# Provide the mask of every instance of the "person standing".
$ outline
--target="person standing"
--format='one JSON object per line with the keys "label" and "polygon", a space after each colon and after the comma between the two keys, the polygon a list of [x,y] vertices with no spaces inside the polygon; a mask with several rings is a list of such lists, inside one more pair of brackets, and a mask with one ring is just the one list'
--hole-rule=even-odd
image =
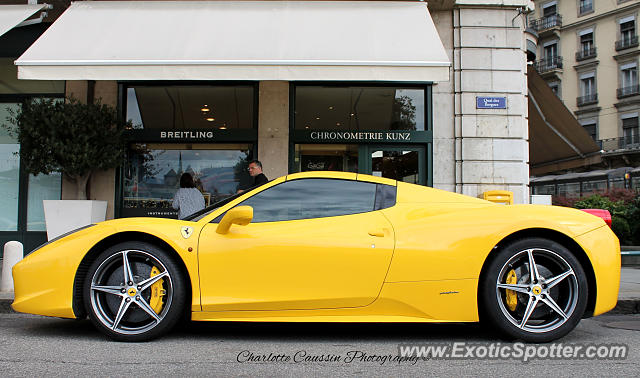
{"label": "person standing", "polygon": [[258,160],[252,160],[248,166],[249,173],[253,180],[253,184],[248,187],[243,189],[239,189],[237,193],[241,193],[251,189],[255,188],[264,184],[269,181],[265,174],[263,173],[262,168],[262,163]]}
{"label": "person standing", "polygon": [[180,187],[174,196],[172,204],[173,208],[179,211],[178,218],[183,219],[192,214],[205,208],[205,202],[202,193],[196,187],[192,176],[188,173],[183,173],[180,179]]}

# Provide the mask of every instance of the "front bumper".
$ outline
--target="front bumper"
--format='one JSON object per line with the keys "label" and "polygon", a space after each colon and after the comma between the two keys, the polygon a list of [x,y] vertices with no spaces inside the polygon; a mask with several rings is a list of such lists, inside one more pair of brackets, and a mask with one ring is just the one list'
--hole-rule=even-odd
{"label": "front bumper", "polygon": [[66,318],[76,318],[73,309],[73,292],[75,276],[79,265],[88,251],[107,235],[115,231],[112,227],[98,225],[94,227],[87,228],[45,245],[30,254],[12,268],[15,298],[11,307],[18,312]]}

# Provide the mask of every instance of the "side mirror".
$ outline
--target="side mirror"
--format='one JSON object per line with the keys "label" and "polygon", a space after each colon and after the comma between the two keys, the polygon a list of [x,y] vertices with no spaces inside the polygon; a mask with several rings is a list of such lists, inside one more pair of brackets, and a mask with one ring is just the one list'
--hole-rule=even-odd
{"label": "side mirror", "polygon": [[224,234],[228,233],[230,228],[232,224],[243,225],[241,226],[247,225],[250,223],[253,217],[253,208],[250,206],[238,206],[234,208],[226,212],[226,213],[218,225],[216,231],[219,234]]}

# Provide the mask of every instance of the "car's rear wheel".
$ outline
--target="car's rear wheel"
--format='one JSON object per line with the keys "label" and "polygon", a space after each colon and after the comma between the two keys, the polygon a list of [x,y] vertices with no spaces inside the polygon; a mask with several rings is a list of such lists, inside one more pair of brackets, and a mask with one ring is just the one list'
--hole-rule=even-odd
{"label": "car's rear wheel", "polygon": [[487,270],[483,275],[479,298],[482,319],[492,325],[506,337],[512,339],[519,339],[529,342],[548,342],[562,337],[575,328],[585,311],[587,302],[587,283],[584,271],[575,256],[565,247],[557,242],[540,238],[526,238],[514,242],[503,247],[488,263]]}
{"label": "car's rear wheel", "polygon": [[84,303],[91,320],[100,331],[117,340],[126,341],[145,341],[161,336],[170,330],[181,317],[186,301],[185,279],[181,270],[174,260],[166,251],[151,244],[140,242],[125,242],[109,248],[99,255],[90,267],[84,286]]}

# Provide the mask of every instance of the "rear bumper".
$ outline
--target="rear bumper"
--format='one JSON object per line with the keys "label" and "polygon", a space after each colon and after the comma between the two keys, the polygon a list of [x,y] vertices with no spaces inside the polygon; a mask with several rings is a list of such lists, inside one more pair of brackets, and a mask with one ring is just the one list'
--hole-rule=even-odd
{"label": "rear bumper", "polygon": [[600,315],[613,309],[617,303],[620,284],[621,260],[619,240],[607,225],[606,225],[575,238],[585,251],[591,263],[595,277],[596,291],[595,293],[596,297],[593,316]]}

